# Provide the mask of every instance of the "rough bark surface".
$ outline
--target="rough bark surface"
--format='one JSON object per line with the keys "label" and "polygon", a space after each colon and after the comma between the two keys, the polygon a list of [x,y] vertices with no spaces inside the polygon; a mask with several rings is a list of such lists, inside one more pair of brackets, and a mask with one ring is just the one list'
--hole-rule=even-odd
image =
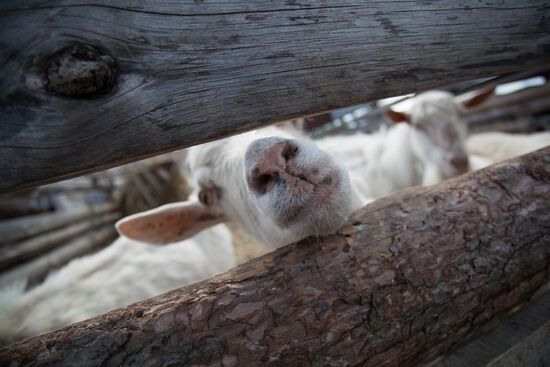
{"label": "rough bark surface", "polygon": [[0,192],[6,192],[77,175],[240,132],[273,122],[470,79],[495,75],[536,65],[547,65],[550,60],[550,4],[545,0],[473,0],[413,1],[291,0],[232,2],[228,1],[155,1],[63,0],[57,1],[21,0],[1,2],[0,7],[0,158]]}
{"label": "rough bark surface", "polygon": [[373,203],[358,211],[340,232],[324,239],[311,239],[285,247],[204,282],[197,283],[95,318],[0,350],[0,365],[113,366],[171,366],[175,365],[212,366],[409,366],[440,354],[464,340],[494,317],[524,301],[548,278],[550,259],[550,147],[533,154],[431,187],[409,189]]}

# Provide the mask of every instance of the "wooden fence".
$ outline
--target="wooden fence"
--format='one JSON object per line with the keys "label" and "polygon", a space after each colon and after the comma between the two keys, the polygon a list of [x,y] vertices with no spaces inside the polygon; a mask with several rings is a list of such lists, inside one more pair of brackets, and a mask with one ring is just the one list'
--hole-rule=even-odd
{"label": "wooden fence", "polygon": [[[365,2],[308,0],[230,2],[186,1],[178,2],[26,1],[0,3],[0,192],[5,193],[94,171],[233,134],[278,121],[386,97],[550,63],[550,4],[546,1],[480,0],[402,2],[386,0]],[[366,365],[410,365],[444,352],[496,316],[523,301],[548,279],[548,149],[530,156],[418,192],[407,191],[375,203],[359,212],[342,232],[320,243],[307,242],[277,251],[208,282],[197,284],[1,350],[0,363],[75,365],[120,364],[202,364],[232,366],[239,363],[285,365],[359,364]],[[512,247],[475,237],[494,231],[495,239],[506,236]],[[459,237],[452,232],[457,225],[473,237]],[[27,243],[30,253],[43,245]],[[499,205],[489,203],[489,198],[500,198]],[[449,263],[461,256],[465,263]],[[30,255],[17,252],[11,258]]]}

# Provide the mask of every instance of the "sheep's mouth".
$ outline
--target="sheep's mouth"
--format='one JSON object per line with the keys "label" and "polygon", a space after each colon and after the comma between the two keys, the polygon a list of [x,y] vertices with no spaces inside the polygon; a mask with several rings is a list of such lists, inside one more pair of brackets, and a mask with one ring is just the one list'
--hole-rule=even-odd
{"label": "sheep's mouth", "polygon": [[336,193],[341,188],[341,179],[338,170],[334,169],[323,175],[320,179],[313,181],[310,179],[305,179],[299,176],[295,178],[301,181],[287,184],[286,191],[287,198],[291,197],[295,197],[299,194],[303,199],[297,204],[293,205],[289,203],[276,219],[276,223],[282,227],[287,227],[305,218],[309,221],[315,222],[315,217],[321,214],[326,215],[325,210],[327,206],[333,206],[333,199]]}

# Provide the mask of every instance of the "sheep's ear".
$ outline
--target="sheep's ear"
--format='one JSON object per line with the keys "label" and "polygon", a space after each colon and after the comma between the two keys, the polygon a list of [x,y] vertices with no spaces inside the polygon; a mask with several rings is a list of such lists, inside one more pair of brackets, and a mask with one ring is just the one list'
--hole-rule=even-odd
{"label": "sheep's ear", "polygon": [[388,108],[384,110],[385,115],[388,117],[391,122],[396,123],[409,123],[410,119],[408,114],[401,112],[395,111],[390,108]]}
{"label": "sheep's ear", "polygon": [[224,221],[224,216],[213,214],[209,209],[197,202],[191,201],[186,202],[168,204],[155,209],[129,216],[120,220],[116,224],[116,228],[120,235],[139,241],[154,244],[165,244],[180,241],[190,237],[206,228]]}
{"label": "sheep's ear", "polygon": [[471,108],[481,104],[494,94],[495,88],[494,86],[486,88],[485,88],[468,99],[462,102],[462,105],[466,108]]}

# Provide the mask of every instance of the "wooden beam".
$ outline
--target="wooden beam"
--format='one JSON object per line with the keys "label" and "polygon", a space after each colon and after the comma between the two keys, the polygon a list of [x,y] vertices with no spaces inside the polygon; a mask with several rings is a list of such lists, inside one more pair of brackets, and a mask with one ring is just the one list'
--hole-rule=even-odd
{"label": "wooden beam", "polygon": [[32,198],[26,197],[5,197],[0,200],[0,221],[9,220],[31,215],[37,215],[43,213],[50,213],[55,209],[48,197],[42,196]]}
{"label": "wooden beam", "polygon": [[0,221],[0,242],[3,247],[38,235],[45,232],[57,229],[63,226],[69,225],[83,219],[113,211],[118,208],[118,205],[111,203],[103,203],[101,204],[88,206],[67,212],[50,212],[31,216],[27,216],[4,221]]}
{"label": "wooden beam", "polygon": [[7,246],[0,248],[0,271],[4,271],[21,263],[58,247],[67,242],[71,239],[100,226],[107,224],[111,225],[121,217],[120,213],[106,213],[96,215],[93,217],[77,223],[63,227],[63,228],[34,237],[26,241],[11,246]]}
{"label": "wooden beam", "polygon": [[117,3],[93,0],[87,2],[22,0],[0,3],[0,114],[3,120],[0,135],[0,192],[7,192],[74,176],[237,133],[273,122],[321,112],[381,98],[546,64],[550,61],[550,4],[544,0],[514,1],[469,0],[413,1],[292,0],[233,2],[182,1],[175,3],[159,1],[140,1]]}
{"label": "wooden beam", "polygon": [[529,126],[531,118],[536,115],[550,112],[550,83],[547,83],[542,86],[531,88],[507,95],[492,98],[482,105],[468,112],[465,119],[470,132],[474,133],[486,131],[493,131],[528,132],[533,130],[535,126]]}
{"label": "wooden beam", "polygon": [[77,257],[83,256],[93,251],[98,250],[109,244],[117,237],[117,233],[114,227],[114,222],[120,217],[115,214],[110,214],[112,217],[112,222],[83,234],[76,238],[69,241],[58,248],[36,259],[22,265],[9,270],[0,276],[0,287],[4,287],[12,285],[16,281],[26,280],[28,286],[34,285],[42,280],[50,271],[60,267]]}
{"label": "wooden beam", "polygon": [[357,212],[338,234],[322,239],[311,239],[287,246],[215,277],[53,332],[0,349],[0,365],[22,365],[91,366],[99,365],[318,366],[412,366],[441,354],[469,337],[492,319],[525,300],[548,280],[550,261],[549,215],[550,211],[550,147],[535,153],[430,187],[408,189],[372,203]]}

